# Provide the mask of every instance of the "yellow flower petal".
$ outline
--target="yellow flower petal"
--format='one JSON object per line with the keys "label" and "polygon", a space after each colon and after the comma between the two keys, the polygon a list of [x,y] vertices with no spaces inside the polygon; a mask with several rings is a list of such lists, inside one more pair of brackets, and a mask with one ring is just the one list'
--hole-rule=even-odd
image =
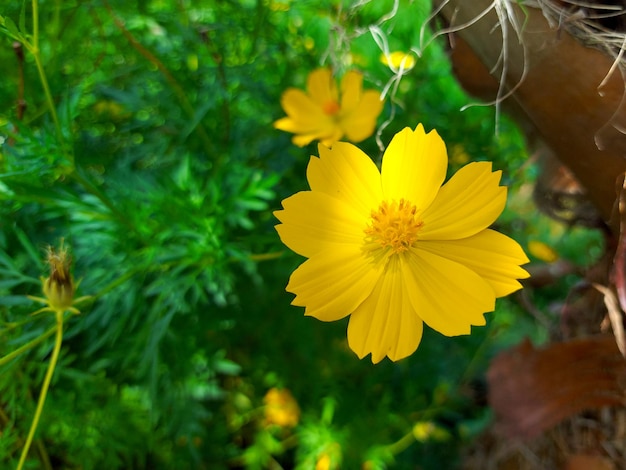
{"label": "yellow flower petal", "polygon": [[373,208],[378,205],[382,197],[380,178],[380,172],[371,159],[357,147],[346,143],[338,142],[333,145],[332,149],[321,146],[318,147],[320,158],[312,157],[307,168],[307,178],[312,191],[319,191],[340,199],[364,216],[362,231]]}
{"label": "yellow flower petal", "polygon": [[292,142],[296,145],[300,147],[307,145],[313,141],[318,140],[326,146],[330,146],[343,136],[343,132],[337,127],[329,125],[328,127],[315,131],[303,133],[300,135],[296,135],[292,138]]}
{"label": "yellow flower petal", "polygon": [[292,301],[293,305],[305,307],[305,315],[313,316],[322,321],[334,321],[343,318],[351,313],[370,295],[381,273],[373,264],[367,263],[361,255],[360,248],[348,245],[341,249],[329,250],[306,261],[293,272],[287,286],[287,291],[296,294],[296,298]]}
{"label": "yellow flower petal", "polygon": [[331,135],[335,130],[334,126],[330,125],[326,125],[326,127],[318,127],[323,123],[320,121],[315,123],[316,128],[311,128],[311,125],[306,123],[300,122],[295,120],[290,117],[285,117],[274,122],[274,127],[277,129],[299,134],[297,137],[311,136],[309,141],[305,145],[311,142],[311,141],[327,135]]}
{"label": "yellow flower petal", "polygon": [[417,313],[428,326],[446,336],[470,334],[472,325],[481,326],[486,324],[483,314],[495,310],[495,293],[489,284],[469,268],[450,260],[417,248],[409,251],[402,264],[403,278],[413,307]]}
{"label": "yellow flower petal", "polygon": [[494,290],[496,297],[501,297],[509,294],[521,288],[521,284],[516,280],[529,277],[528,273],[519,266],[529,261],[521,247],[516,241],[502,234],[492,230],[485,230],[473,236],[459,240],[433,241],[422,241],[418,244],[420,249],[451,260],[466,266],[487,281]]}
{"label": "yellow flower petal", "polygon": [[328,248],[351,244],[355,246],[361,246],[364,235],[363,230],[365,223],[364,217],[348,205],[324,193],[307,191],[298,193],[282,201],[284,210],[275,211],[274,215],[283,223],[276,227],[282,242],[295,252],[306,257],[310,257]]}
{"label": "yellow flower petal", "polygon": [[292,141],[295,145],[299,147],[303,147],[307,145],[313,141],[322,137],[319,133],[312,133],[301,135],[296,135],[292,137]]}
{"label": "yellow flower petal", "polygon": [[348,139],[353,142],[359,142],[372,135],[376,127],[377,119],[383,108],[383,103],[380,98],[380,94],[375,91],[366,91],[362,96],[360,102],[356,105],[351,113],[343,116],[341,123]]}
{"label": "yellow flower petal", "polygon": [[320,68],[310,73],[307,82],[307,90],[313,101],[322,105],[331,101],[338,102],[338,97],[337,87],[330,69],[326,68]]}
{"label": "yellow flower petal", "polygon": [[506,201],[506,187],[499,186],[501,171],[491,172],[491,162],[475,162],[467,165],[459,170],[441,189],[433,202],[423,214],[424,226],[420,235],[421,240],[440,240],[465,238],[473,235],[485,229],[495,221],[504,208]]}
{"label": "yellow flower petal", "polygon": [[[328,117],[324,114],[320,104],[314,101],[302,91],[297,89],[292,88],[285,91],[281,99],[281,104],[283,108],[295,125],[303,128],[305,132],[325,126],[319,124],[324,121],[328,121]],[[291,132],[298,132],[302,131],[299,127],[293,130],[288,128],[277,127],[277,123],[281,123],[282,119],[275,122],[274,126],[279,129]]]}
{"label": "yellow flower petal", "polygon": [[291,117],[286,117],[275,121],[274,126],[277,129],[291,132],[297,134],[292,138],[292,142],[296,145],[300,147],[307,145],[313,141],[316,140],[326,139],[329,135],[334,136],[335,129],[331,128],[312,130],[306,126],[293,120]]}
{"label": "yellow flower petal", "polygon": [[421,340],[423,329],[423,322],[412,307],[403,283],[403,274],[398,257],[393,257],[390,261],[370,295],[351,315],[348,327],[348,342],[351,349],[361,358],[371,353],[372,363],[378,363],[386,356],[395,361],[402,359],[412,354],[417,348]]}
{"label": "yellow flower petal", "polygon": [[326,147],[330,147],[342,138],[344,134],[343,130],[338,127],[333,128],[333,132],[319,139],[321,144]]}
{"label": "yellow flower petal", "polygon": [[362,91],[362,85],[363,77],[361,73],[351,70],[346,73],[342,79],[341,84],[341,90],[342,94],[341,99],[341,107],[342,113],[348,114],[354,111],[357,106],[358,106],[361,99]]}
{"label": "yellow flower petal", "polygon": [[277,129],[297,134],[292,140],[296,145],[301,146],[307,145],[314,140],[325,140],[331,143],[342,137],[343,131],[338,127],[333,119],[325,114],[319,105],[312,101],[310,97],[305,94],[300,90],[294,89],[289,89],[284,94],[281,100],[282,105],[289,117],[282,118],[274,122],[274,127]]}
{"label": "yellow flower petal", "polygon": [[418,211],[423,211],[432,202],[445,178],[447,165],[447,158],[445,145],[435,130],[426,134],[421,124],[413,131],[408,127],[395,135],[384,153],[382,167],[382,177],[383,191],[385,198],[398,201],[403,198],[409,201],[417,207]]}

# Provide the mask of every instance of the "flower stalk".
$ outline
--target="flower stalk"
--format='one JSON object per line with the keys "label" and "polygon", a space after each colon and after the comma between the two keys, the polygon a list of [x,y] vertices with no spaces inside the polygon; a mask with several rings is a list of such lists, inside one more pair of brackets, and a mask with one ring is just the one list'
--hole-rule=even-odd
{"label": "flower stalk", "polygon": [[36,431],[46,399],[52,377],[54,373],[58,359],[63,339],[63,320],[64,312],[60,310],[55,311],[56,321],[56,329],[55,342],[49,364],[41,389],[34,417],[33,417],[27,438],[21,453],[17,468],[17,470],[22,470]]}

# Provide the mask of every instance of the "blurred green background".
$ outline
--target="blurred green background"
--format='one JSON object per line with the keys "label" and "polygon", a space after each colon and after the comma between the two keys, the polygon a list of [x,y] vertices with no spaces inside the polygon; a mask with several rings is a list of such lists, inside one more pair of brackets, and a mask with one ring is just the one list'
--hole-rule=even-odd
{"label": "blurred green background", "polygon": [[[495,134],[495,109],[490,106],[461,107],[473,101],[456,84],[445,52],[446,40],[440,37],[422,49],[421,28],[430,14],[429,1],[153,0],[36,0],[0,6],[0,104],[0,316],[0,354],[4,356],[54,326],[52,314],[29,315],[40,307],[25,295],[41,295],[45,248],[62,240],[71,249],[80,295],[94,296],[67,324],[62,352],[26,468],[35,469],[439,469],[460,467],[464,451],[493,420],[485,401],[485,372],[493,356],[529,336],[537,344],[549,338],[549,327],[522,309],[519,295],[500,300],[486,327],[475,329],[470,337],[446,338],[428,329],[416,354],[397,363],[361,361],[346,347],[346,321],[327,324],[305,316],[284,290],[291,272],[302,260],[279,243],[272,213],[286,196],[308,188],[304,172],[310,155],[318,153],[315,144],[299,149],[271,123],[284,115],[279,98],[287,87],[304,88],[308,72],[324,64],[341,73],[352,67],[364,72],[366,88],[380,90],[396,78],[379,121],[382,145],[405,126],[436,128],[449,148],[451,173],[470,160],[492,160],[510,189],[508,207],[497,228],[527,247],[529,241],[542,242],[559,258],[586,267],[602,254],[601,236],[585,229],[568,229],[539,214],[532,202],[532,184],[536,175],[519,130],[504,116]],[[0,468],[15,468],[30,425],[53,343],[52,337],[2,365],[0,379]],[[524,291],[552,322],[559,322],[549,309],[578,280],[573,274],[546,289]],[[380,60],[381,50],[374,36],[387,40],[390,51],[419,51],[414,68],[399,78]],[[373,135],[358,145],[378,162],[382,152]],[[423,31],[425,41],[439,25],[433,20]]]}

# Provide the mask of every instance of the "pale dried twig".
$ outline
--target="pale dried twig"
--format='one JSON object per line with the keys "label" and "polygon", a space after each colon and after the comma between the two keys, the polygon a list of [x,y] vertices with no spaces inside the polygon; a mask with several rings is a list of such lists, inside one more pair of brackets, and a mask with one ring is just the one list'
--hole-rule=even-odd
{"label": "pale dried twig", "polygon": [[604,302],[608,312],[608,316],[613,330],[618,348],[623,356],[626,357],[626,337],[623,322],[623,313],[619,306],[617,298],[614,292],[608,287],[596,283],[592,283],[594,288],[604,295]]}

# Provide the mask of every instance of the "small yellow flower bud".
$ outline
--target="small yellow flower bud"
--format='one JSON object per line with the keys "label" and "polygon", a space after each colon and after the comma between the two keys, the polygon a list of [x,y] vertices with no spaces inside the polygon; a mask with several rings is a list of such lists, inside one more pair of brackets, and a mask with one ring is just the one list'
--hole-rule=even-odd
{"label": "small yellow flower bud", "polygon": [[300,416],[300,410],[297,402],[289,390],[285,389],[271,388],[266,394],[264,398],[265,408],[265,420],[267,425],[277,425],[281,427],[294,427],[298,424]]}
{"label": "small yellow flower bud", "polygon": [[47,260],[50,266],[50,276],[43,281],[43,292],[49,306],[52,310],[59,311],[71,310],[74,302],[75,287],[70,270],[71,258],[68,254],[66,249],[62,245],[57,253],[52,247],[48,247]]}

